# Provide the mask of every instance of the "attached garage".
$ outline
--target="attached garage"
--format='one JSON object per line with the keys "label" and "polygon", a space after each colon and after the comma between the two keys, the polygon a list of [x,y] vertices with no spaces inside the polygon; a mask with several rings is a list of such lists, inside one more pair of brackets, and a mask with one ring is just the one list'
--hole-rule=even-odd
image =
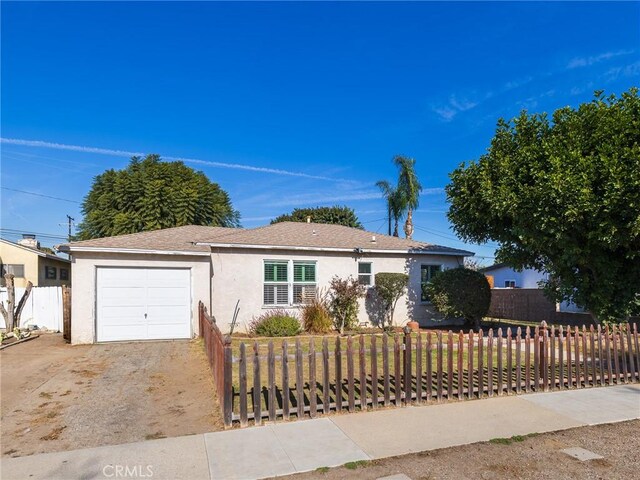
{"label": "attached garage", "polygon": [[191,337],[191,277],[189,269],[179,268],[152,268],[136,267],[130,268],[108,267],[98,267],[96,274],[96,341],[101,342],[135,340],[183,339]]}

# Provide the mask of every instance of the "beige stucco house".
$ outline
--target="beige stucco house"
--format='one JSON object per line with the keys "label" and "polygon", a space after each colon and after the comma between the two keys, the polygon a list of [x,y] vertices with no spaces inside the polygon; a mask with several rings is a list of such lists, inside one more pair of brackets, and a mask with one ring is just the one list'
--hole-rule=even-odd
{"label": "beige stucco house", "polygon": [[29,280],[35,286],[58,286],[71,284],[71,261],[67,259],[50,254],[38,249],[38,245],[33,236],[27,236],[23,240],[26,244],[15,243],[4,239],[0,239],[0,254],[1,286],[5,285],[4,273],[14,273],[14,285],[19,288],[24,288]]}
{"label": "beige stucco house", "polygon": [[[376,272],[407,272],[410,278],[408,294],[398,302],[394,320],[400,325],[413,318],[425,326],[434,318],[428,303],[421,295],[421,285],[439,270],[458,267],[471,252],[394,237],[336,225],[284,222],[253,229],[233,229],[199,226],[190,226],[70,243],[59,248],[72,254],[74,291],[72,298],[72,344],[125,340],[188,338],[198,334],[197,304],[202,301],[217,320],[223,331],[227,331],[236,305],[239,299],[238,329],[245,329],[253,318],[267,309],[280,308],[296,311],[304,297],[316,289],[326,288],[333,275],[358,278],[362,284],[372,288]],[[370,291],[361,302],[359,321],[376,324],[379,312]]]}

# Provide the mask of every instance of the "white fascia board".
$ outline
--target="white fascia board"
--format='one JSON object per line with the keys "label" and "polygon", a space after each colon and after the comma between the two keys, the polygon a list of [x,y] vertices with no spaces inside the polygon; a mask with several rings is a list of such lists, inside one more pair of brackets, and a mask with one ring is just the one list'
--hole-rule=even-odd
{"label": "white fascia board", "polygon": [[457,252],[441,251],[402,250],[400,249],[395,250],[387,249],[361,249],[359,252],[357,246],[352,249],[333,247],[308,247],[296,246],[274,245],[227,244],[221,243],[214,243],[198,242],[194,245],[201,246],[209,246],[213,248],[228,248],[251,249],[278,250],[308,251],[331,252],[364,253],[395,254],[441,255],[460,256],[473,256],[474,252],[461,251]]}
{"label": "white fascia board", "polygon": [[122,248],[91,247],[81,247],[67,246],[61,251],[76,252],[95,252],[114,253],[137,254],[147,254],[170,255],[193,256],[204,256],[209,257],[211,253],[207,252],[179,251],[161,250],[140,249]]}

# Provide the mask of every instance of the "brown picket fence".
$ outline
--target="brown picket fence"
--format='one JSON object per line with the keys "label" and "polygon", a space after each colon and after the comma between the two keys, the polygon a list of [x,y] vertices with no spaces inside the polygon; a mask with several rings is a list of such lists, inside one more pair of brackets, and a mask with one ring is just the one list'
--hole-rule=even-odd
{"label": "brown picket fence", "polygon": [[231,344],[231,339],[221,334],[214,321],[201,304],[200,326],[223,412],[224,422],[227,428],[237,421],[242,426],[270,421],[298,419],[343,411],[351,412],[385,407],[469,399],[544,391],[593,387],[640,381],[640,352],[637,325],[623,324],[609,328],[547,327],[544,323],[532,329],[511,328],[474,332],[429,332],[332,337],[280,340],[277,350],[274,341]]}

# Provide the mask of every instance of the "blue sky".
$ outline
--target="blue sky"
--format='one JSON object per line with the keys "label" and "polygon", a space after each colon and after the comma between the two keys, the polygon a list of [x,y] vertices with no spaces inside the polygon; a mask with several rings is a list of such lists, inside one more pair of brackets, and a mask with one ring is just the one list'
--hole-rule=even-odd
{"label": "blue sky", "polygon": [[[40,238],[46,246],[62,241],[67,213],[80,220],[80,204],[20,193],[15,189],[80,202],[89,189],[93,177],[108,168],[124,168],[131,153],[159,153],[165,158],[183,158],[229,192],[245,227],[258,226],[296,207],[343,204],[354,208],[368,230],[386,232],[384,203],[373,184],[380,179],[396,180],[391,158],[397,153],[414,157],[425,191],[415,218],[417,239],[465,249],[452,232],[446,218],[447,205],[443,190],[449,174],[460,162],[476,159],[486,150],[499,117],[511,118],[524,108],[536,113],[591,100],[595,88],[618,94],[640,83],[640,3],[305,3],[14,3],[2,2],[1,211],[2,237],[17,238],[11,231],[31,231],[53,235]],[[492,263],[494,245],[466,246]]]}

